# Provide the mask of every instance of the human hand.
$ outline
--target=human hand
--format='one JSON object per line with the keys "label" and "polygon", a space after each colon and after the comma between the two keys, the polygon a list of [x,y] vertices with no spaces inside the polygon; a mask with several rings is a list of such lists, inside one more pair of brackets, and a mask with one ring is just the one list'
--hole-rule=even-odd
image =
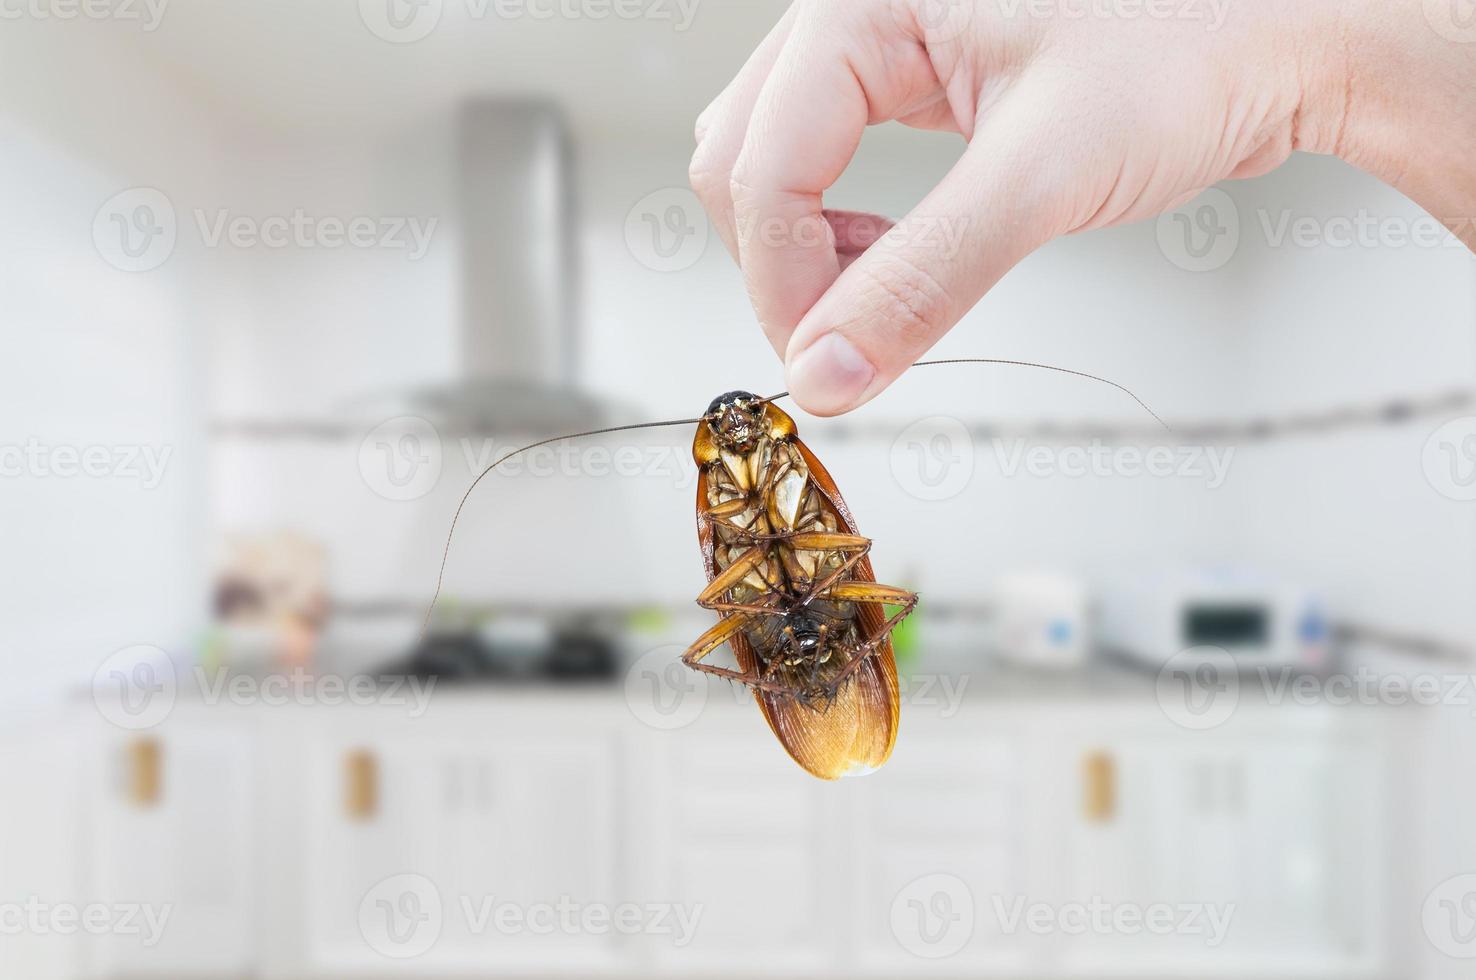
{"label": "human hand", "polygon": [[[1461,44],[1433,29],[1417,0],[797,0],[699,121],[691,181],[725,243],[738,260],[762,328],[786,364],[789,388],[800,407],[820,416],[846,412],[879,393],[943,335],[1019,260],[1056,235],[1147,218],[1182,205],[1219,179],[1257,176],[1277,167],[1294,149],[1336,154],[1403,189],[1476,249],[1472,225],[1453,216],[1476,216],[1476,43]],[[822,209],[822,194],[848,166],[865,126],[889,120],[962,134],[968,146],[947,176],[902,221]]]}

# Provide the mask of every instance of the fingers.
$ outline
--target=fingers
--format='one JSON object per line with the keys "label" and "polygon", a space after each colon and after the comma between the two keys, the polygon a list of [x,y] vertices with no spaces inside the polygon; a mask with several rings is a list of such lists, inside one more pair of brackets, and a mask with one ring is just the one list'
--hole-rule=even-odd
{"label": "fingers", "polygon": [[846,268],[885,234],[895,224],[889,219],[872,213],[826,209],[823,214],[832,234],[841,270]]}
{"label": "fingers", "polygon": [[817,16],[799,17],[757,100],[745,140],[732,172],[733,205],[742,270],[760,325],[777,351],[784,352],[796,324],[841,272],[832,229],[823,214],[821,196],[849,164],[869,118],[868,99],[843,47],[847,33]]}
{"label": "fingers", "polygon": [[796,329],[786,354],[788,386],[798,405],[815,415],[833,415],[848,411],[880,392],[948,331],[1010,268],[1041,244],[1081,222],[1082,202],[1094,199],[1086,159],[1092,152],[1090,141],[1051,115],[1053,101],[1021,83],[982,120],[966,153],[920,205],[860,256],[813,306]]}
{"label": "fingers", "polygon": [[729,84],[698,118],[696,125],[697,146],[689,167],[689,181],[723,242],[736,260],[738,251],[730,185],[733,167],[743,145],[755,102],[790,33],[797,7],[790,7]]}

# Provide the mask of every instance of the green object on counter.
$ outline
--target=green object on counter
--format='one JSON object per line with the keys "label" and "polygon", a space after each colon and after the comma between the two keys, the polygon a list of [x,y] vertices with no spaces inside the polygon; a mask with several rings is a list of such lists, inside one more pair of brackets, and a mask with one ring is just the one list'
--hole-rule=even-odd
{"label": "green object on counter", "polygon": [[653,607],[633,611],[628,615],[627,625],[632,631],[654,633],[662,632],[670,627],[672,618],[667,612],[659,608]]}
{"label": "green object on counter", "polygon": [[[900,666],[914,662],[918,656],[920,629],[919,611],[916,607],[912,614],[905,618],[894,628],[891,637],[895,659]],[[885,610],[888,618],[900,610],[901,606],[886,606]]]}

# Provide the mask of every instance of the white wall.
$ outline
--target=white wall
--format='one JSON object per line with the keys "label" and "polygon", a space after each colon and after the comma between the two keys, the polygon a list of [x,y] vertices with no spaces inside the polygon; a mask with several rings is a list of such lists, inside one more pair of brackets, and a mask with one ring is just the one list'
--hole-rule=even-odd
{"label": "white wall", "polygon": [[[1430,248],[1402,243],[1386,231],[1365,247],[1272,247],[1262,229],[1264,212],[1273,226],[1284,210],[1300,219],[1365,214],[1393,228],[1414,227],[1428,216],[1400,194],[1355,170],[1318,159],[1299,159],[1270,178],[1232,188],[1243,220],[1242,244],[1234,259],[1254,269],[1255,286],[1237,298],[1243,313],[1241,396],[1247,414],[1305,412],[1472,389],[1476,384],[1476,259],[1456,241]],[[1422,464],[1424,442],[1450,417],[1442,416],[1322,438],[1299,438],[1240,449],[1235,476],[1235,555],[1268,562],[1327,587],[1334,607],[1353,620],[1378,627],[1417,632],[1471,645],[1476,637],[1476,513],[1469,503],[1445,498],[1430,484]]]}
{"label": "white wall", "polygon": [[[110,461],[106,476],[56,475],[51,466],[22,463],[23,475],[4,477],[6,529],[0,560],[6,587],[0,600],[7,702],[46,702],[68,686],[88,683],[94,668],[110,653],[130,644],[148,643],[176,649],[204,622],[203,577],[198,548],[205,527],[197,327],[210,316],[210,285],[184,242],[159,269],[131,273],[110,265],[93,242],[94,219],[106,200],[133,186],[188,188],[207,183],[218,165],[216,123],[198,101],[153,66],[80,22],[61,32],[36,22],[9,20],[0,41],[0,85],[7,93],[0,120],[0,206],[7,230],[0,238],[0,296],[7,375],[0,397],[6,447],[34,442],[48,453],[102,447]],[[142,452],[165,461],[160,482],[132,472]]]}

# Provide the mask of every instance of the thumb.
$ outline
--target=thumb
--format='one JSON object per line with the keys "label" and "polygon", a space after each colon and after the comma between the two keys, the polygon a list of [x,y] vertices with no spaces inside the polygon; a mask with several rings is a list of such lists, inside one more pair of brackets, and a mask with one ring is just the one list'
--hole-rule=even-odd
{"label": "thumb", "polygon": [[800,320],[785,355],[788,387],[798,405],[812,414],[827,416],[848,412],[882,391],[949,330],[1010,268],[1046,241],[1068,230],[1082,209],[1075,201],[1083,188],[1072,188],[1068,176],[1086,174],[1085,160],[1070,158],[1092,152],[1049,114],[1054,100],[1029,96],[1018,88],[990,110],[962,157],[925,199],[848,267]]}

